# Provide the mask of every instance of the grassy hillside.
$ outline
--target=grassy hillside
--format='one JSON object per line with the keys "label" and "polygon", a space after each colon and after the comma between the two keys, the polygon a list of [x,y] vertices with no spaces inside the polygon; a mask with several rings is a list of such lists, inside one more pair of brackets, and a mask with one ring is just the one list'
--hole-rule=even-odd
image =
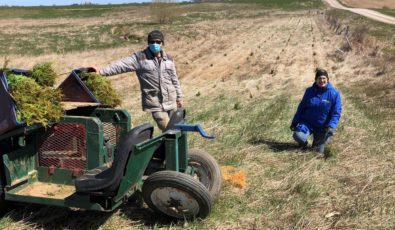
{"label": "grassy hillside", "polygon": [[0,12],[2,16],[2,19],[9,18],[38,19],[63,18],[76,18],[99,17],[105,14],[117,11],[121,11],[126,8],[134,7],[138,7],[138,4],[124,5],[91,5],[86,5],[59,6],[40,6],[20,7],[16,6],[0,7]]}
{"label": "grassy hillside", "polygon": [[310,9],[315,9],[323,5],[321,1],[311,0],[297,0],[299,1],[291,0],[231,0],[228,2],[241,3],[252,3],[261,4],[268,8],[278,8],[286,10]]}
{"label": "grassy hillside", "polygon": [[[29,25],[18,23],[14,24],[9,21],[0,26],[0,55],[6,55],[11,53],[27,55],[40,55],[46,53],[60,53],[84,50],[93,50],[120,47],[133,43],[137,44],[142,42],[147,31],[153,27],[162,27],[156,22],[149,19],[154,16],[149,6],[144,4],[131,4],[127,5],[94,5],[23,7],[0,7],[0,13],[3,19],[23,19],[27,21],[33,21],[57,19],[60,21],[48,21],[44,24],[40,23]],[[319,1],[306,0],[300,1],[283,0],[279,1],[268,0],[266,1],[250,1],[260,4],[254,5],[238,4],[234,5],[218,4],[213,5],[189,4],[178,4],[171,11],[174,27],[198,22],[204,20],[215,20],[223,18],[256,17],[262,15],[262,11],[275,8],[291,10],[309,8],[315,8],[322,5]],[[75,20],[77,24],[71,22]]]}
{"label": "grassy hillside", "polygon": [[[213,141],[204,140],[195,134],[190,135],[190,147],[204,149],[213,155],[221,166],[231,166],[246,176],[246,187],[240,188],[226,180],[219,199],[215,204],[212,214],[206,219],[189,222],[172,222],[154,213],[145,207],[139,208],[132,200],[113,213],[104,213],[20,204],[0,219],[0,229],[32,229],[36,228],[85,229],[277,229],[395,229],[395,132],[395,108],[394,61],[390,50],[394,49],[392,32],[394,27],[373,22],[340,12],[337,16],[349,24],[352,31],[361,24],[370,27],[363,43],[353,42],[354,49],[347,53],[339,53],[344,41],[330,26],[316,6],[319,1],[255,1],[266,4],[238,4],[234,3],[186,4],[177,5],[173,10],[177,13],[172,24],[158,24],[150,16],[150,7],[129,5],[120,13],[107,6],[100,18],[95,14],[85,18],[31,19],[4,19],[1,24],[0,60],[8,59],[10,67],[27,68],[40,61],[53,61],[61,74],[77,67],[95,65],[101,67],[112,61],[144,48],[146,32],[160,28],[166,35],[165,49],[175,57],[179,76],[184,93],[189,123],[199,123],[217,138]],[[332,84],[342,92],[343,112],[340,125],[326,151],[326,159],[317,159],[313,149],[300,150],[293,141],[289,125],[305,89],[313,83],[315,67],[327,68]],[[114,88],[122,95],[123,107],[131,112],[134,126],[145,122],[153,123],[151,116],[141,111],[139,85],[134,73],[111,77]]]}

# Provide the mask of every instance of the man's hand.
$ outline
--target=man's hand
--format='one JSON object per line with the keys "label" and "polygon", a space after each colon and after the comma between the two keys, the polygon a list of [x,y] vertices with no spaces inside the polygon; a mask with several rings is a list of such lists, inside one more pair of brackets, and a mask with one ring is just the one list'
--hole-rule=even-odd
{"label": "man's hand", "polygon": [[297,124],[292,123],[290,127],[291,132],[292,131],[295,131],[295,129],[297,125]]}
{"label": "man's hand", "polygon": [[177,103],[177,108],[181,108],[185,105],[184,104],[183,100],[179,100],[175,103]]}
{"label": "man's hand", "polygon": [[334,129],[333,129],[329,127],[327,127],[326,130],[326,135],[331,136],[335,135],[334,134]]}
{"label": "man's hand", "polygon": [[95,70],[95,73],[99,74],[100,70],[98,67],[94,66],[91,66],[87,68],[91,68]]}

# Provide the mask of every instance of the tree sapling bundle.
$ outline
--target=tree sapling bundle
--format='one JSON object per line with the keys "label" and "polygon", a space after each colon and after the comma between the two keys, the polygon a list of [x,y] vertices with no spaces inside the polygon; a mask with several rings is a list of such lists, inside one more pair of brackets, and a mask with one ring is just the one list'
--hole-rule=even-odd
{"label": "tree sapling bundle", "polygon": [[115,107],[121,104],[121,101],[119,97],[115,92],[115,91],[111,85],[111,82],[107,79],[95,73],[89,72],[91,73],[81,73],[80,76],[81,79],[86,85],[93,93],[100,102],[104,105],[110,106],[111,107]]}
{"label": "tree sapling bundle", "polygon": [[54,69],[53,68],[52,63],[48,62],[44,62],[46,63],[42,63],[34,65],[30,75],[29,77],[33,78],[39,85],[52,87],[54,84],[57,77],[57,75]]}
{"label": "tree sapling bundle", "polygon": [[63,114],[63,111],[60,103],[61,101],[62,95],[59,91],[49,87],[39,85],[34,79],[21,75],[11,74],[7,76],[9,88],[9,92],[15,102],[17,109],[17,116],[18,120],[24,122],[28,125],[39,124],[46,126],[51,122],[58,121]]}

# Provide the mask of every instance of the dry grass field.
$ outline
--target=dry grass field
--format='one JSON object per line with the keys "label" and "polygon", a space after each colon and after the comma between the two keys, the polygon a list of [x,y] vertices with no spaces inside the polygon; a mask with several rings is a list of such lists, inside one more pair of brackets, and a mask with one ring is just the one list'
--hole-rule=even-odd
{"label": "dry grass field", "polygon": [[[366,33],[362,41],[355,38],[352,52],[339,52],[344,42],[342,36],[336,34],[324,18],[323,8],[291,10],[272,9],[253,4],[212,4],[183,4],[176,7],[178,15],[172,24],[157,24],[151,20],[148,6],[126,6],[121,13],[109,11],[99,17],[46,19],[28,18],[0,19],[1,36],[15,37],[14,41],[1,48],[0,60],[9,60],[9,67],[30,68],[38,62],[49,61],[54,63],[60,75],[59,82],[74,68],[94,65],[102,67],[114,60],[128,55],[146,47],[145,34],[154,29],[161,29],[166,35],[165,50],[174,56],[183,90],[190,123],[201,123],[208,133],[214,133],[217,138],[213,141],[204,140],[192,134],[190,147],[205,149],[215,157],[221,166],[232,166],[246,174],[246,187],[240,188],[225,181],[219,200],[215,203],[213,212],[207,219],[188,222],[171,222],[146,208],[135,207],[131,201],[112,213],[103,213],[30,205],[17,205],[0,220],[0,229],[242,229],[395,229],[395,85],[394,74],[395,54],[394,27],[372,22],[368,20],[343,17],[354,30],[361,24],[374,26],[376,34]],[[305,89],[313,84],[315,67],[327,68],[332,83],[342,92],[343,112],[340,125],[328,149],[326,159],[317,159],[314,151],[300,151],[293,142],[289,128],[290,122]],[[122,106],[131,112],[133,125],[152,121],[150,115],[141,111],[139,86],[135,73],[111,77],[112,83],[124,100]],[[80,49],[76,44],[85,44]],[[28,43],[26,49],[19,48]]]}
{"label": "dry grass field", "polygon": [[349,0],[340,0],[340,2],[341,2],[348,6],[358,8],[383,8],[385,7],[391,9],[395,9],[395,1],[391,0]]}

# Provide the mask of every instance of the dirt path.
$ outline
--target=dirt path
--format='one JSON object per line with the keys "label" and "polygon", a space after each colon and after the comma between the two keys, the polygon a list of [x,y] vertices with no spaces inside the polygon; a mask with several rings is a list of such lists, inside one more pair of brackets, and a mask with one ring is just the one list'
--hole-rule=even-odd
{"label": "dirt path", "polygon": [[378,1],[366,0],[338,0],[343,4],[352,7],[362,8],[377,9],[387,8],[391,9],[395,9],[395,1],[393,0],[382,0]]}
{"label": "dirt path", "polygon": [[395,25],[395,18],[372,10],[360,8],[349,8],[342,5],[338,2],[335,0],[325,0],[329,5],[335,8],[345,10],[351,11],[351,12],[365,16],[374,20],[386,23]]}

